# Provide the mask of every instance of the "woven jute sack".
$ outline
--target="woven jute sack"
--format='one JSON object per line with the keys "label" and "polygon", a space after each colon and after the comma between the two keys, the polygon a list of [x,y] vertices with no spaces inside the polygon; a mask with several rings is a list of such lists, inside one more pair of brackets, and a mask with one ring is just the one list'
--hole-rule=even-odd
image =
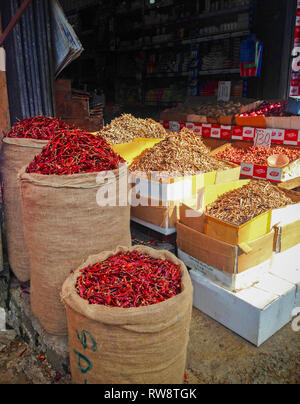
{"label": "woven jute sack", "polygon": [[4,229],[6,236],[8,258],[10,266],[15,275],[21,282],[27,282],[30,278],[29,260],[24,236],[23,225],[23,220],[19,182],[18,177],[18,173],[23,166],[30,163],[41,151],[43,147],[47,144],[48,141],[23,138],[10,138],[4,137],[1,155],[1,172],[4,194]]}
{"label": "woven jute sack", "polygon": [[[130,221],[130,207],[121,193],[127,193],[127,167],[124,165],[118,169],[103,174],[112,176],[105,181],[99,181],[98,173],[86,173],[71,175],[51,175],[31,174],[25,173],[25,166],[18,175],[21,181],[22,204],[24,220],[24,230],[29,257],[31,273],[31,307],[34,314],[48,333],[55,335],[67,335],[66,311],[60,297],[61,288],[64,281],[71,271],[78,267],[88,256],[97,252],[114,248],[119,245],[131,246]],[[100,207],[97,199],[100,192],[107,193],[106,201],[109,206]],[[124,206],[119,206],[120,197],[124,202]]]}
{"label": "woven jute sack", "polygon": [[[113,251],[103,252],[97,255],[90,256],[84,264],[67,278],[63,285],[61,297],[65,304],[67,312],[69,346],[70,352],[70,363],[73,383],[80,384],[173,384],[183,383],[186,363],[186,358],[192,309],[193,289],[189,274],[183,262],[166,250],[157,250],[144,246],[135,246],[130,248],[118,247]],[[75,288],[76,281],[80,273],[80,269],[104,260],[120,251],[138,250],[155,258],[168,259],[181,266],[182,276],[182,289],[181,293],[169,299],[154,305],[131,308],[120,308],[94,304],[90,304],[79,296]]]}

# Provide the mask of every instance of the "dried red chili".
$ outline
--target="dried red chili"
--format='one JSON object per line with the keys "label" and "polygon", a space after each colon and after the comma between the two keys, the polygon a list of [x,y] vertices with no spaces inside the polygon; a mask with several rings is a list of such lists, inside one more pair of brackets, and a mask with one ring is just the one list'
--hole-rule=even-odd
{"label": "dried red chili", "polygon": [[57,130],[69,129],[73,129],[75,126],[68,124],[64,121],[57,118],[38,116],[34,117],[25,119],[20,121],[15,124],[12,128],[6,135],[6,137],[15,138],[29,138],[41,140],[49,140]]}
{"label": "dried red chili", "polygon": [[181,270],[179,266],[166,259],[157,259],[136,250],[129,252],[120,252],[110,257],[104,261],[82,269],[75,286],[78,294],[90,304],[95,304],[125,308],[153,305],[166,300],[180,293],[182,289],[181,280]]}
{"label": "dried red chili", "polygon": [[57,131],[46,146],[45,146],[40,154],[36,156],[26,169],[26,173],[37,173],[47,175],[53,174],[56,175],[67,175],[80,173],[97,172],[112,170],[118,168],[120,163],[126,163],[119,155],[117,155],[102,136],[98,135],[96,136],[79,129],[69,130]]}

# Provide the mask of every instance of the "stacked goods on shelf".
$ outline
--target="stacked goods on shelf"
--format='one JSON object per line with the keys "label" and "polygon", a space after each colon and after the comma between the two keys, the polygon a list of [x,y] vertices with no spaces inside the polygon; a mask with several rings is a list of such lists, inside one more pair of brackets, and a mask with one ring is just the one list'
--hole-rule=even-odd
{"label": "stacked goods on shelf", "polygon": [[252,177],[262,179],[267,179],[276,182],[283,182],[300,176],[300,149],[298,148],[286,146],[272,146],[270,147],[256,146],[241,142],[236,142],[234,143],[228,143],[223,145],[218,148],[214,149],[211,153],[215,158],[241,165],[241,175],[247,177]]}
{"label": "stacked goods on shelf", "polygon": [[214,123],[215,124],[229,125],[233,124],[235,116],[250,109],[256,104],[252,100],[242,99],[233,99],[228,102],[218,102],[215,97],[202,97],[198,99],[200,97],[190,97],[186,102],[174,108],[164,110],[160,115],[160,121],[167,121],[190,122]]}
{"label": "stacked goods on shelf", "polygon": [[66,335],[67,329],[65,310],[60,298],[60,291],[63,283],[69,273],[91,254],[113,248],[117,245],[131,246],[130,229],[130,208],[127,201],[127,168],[123,159],[114,152],[104,138],[90,134],[82,130],[76,129],[58,132],[35,158],[19,172],[21,187],[25,238],[28,250],[31,275],[31,309],[48,333],[56,335]]}
{"label": "stacked goods on shelf", "polygon": [[[143,246],[136,246],[131,248],[117,247],[112,251],[108,251],[92,256],[65,280],[62,290],[62,298],[66,307],[68,323],[68,334],[70,349],[70,360],[72,379],[75,383],[99,384],[115,382],[119,384],[126,383],[161,383],[166,384],[183,383],[186,363],[186,356],[192,310],[192,299],[193,293],[191,281],[185,265],[172,254],[164,250],[159,251]],[[88,345],[82,342],[88,340]]]}
{"label": "stacked goods on shelf", "polygon": [[[143,152],[129,167],[135,186],[132,191],[137,194],[133,196],[131,213],[132,219],[140,223],[164,234],[171,234],[176,232],[176,223],[178,215],[178,205],[181,200],[196,195],[197,190],[206,185],[211,184],[229,182],[239,178],[240,170],[236,165],[219,161],[209,155],[209,148],[203,143],[201,138],[185,128],[178,133],[168,135],[165,139]],[[139,194],[140,198],[135,197]]]}
{"label": "stacked goods on shelf", "polygon": [[164,110],[160,115],[160,120],[165,127],[178,125],[185,126],[194,123],[225,125],[232,125],[230,128],[232,138],[239,138],[244,131],[248,131],[250,133],[245,135],[246,140],[252,140],[255,132],[259,129],[269,129],[273,141],[279,143],[287,142],[287,144],[293,144],[299,140],[300,116],[291,113],[288,107],[287,101],[255,101],[241,98],[233,99],[229,102],[218,102],[216,97],[189,97],[184,103],[172,108]]}
{"label": "stacked goods on shelf", "polygon": [[6,233],[6,238],[9,264],[16,277],[23,282],[29,281],[30,277],[29,261],[24,237],[23,224],[23,219],[19,184],[17,175],[20,169],[31,161],[42,149],[48,142],[53,135],[59,130],[71,128],[68,124],[61,120],[54,118],[37,116],[17,122],[2,140],[3,144],[1,159],[1,166],[2,180],[4,195],[4,225]]}
{"label": "stacked goods on shelf", "polygon": [[236,116],[235,119],[237,125],[242,126],[269,128],[292,129],[299,129],[300,123],[300,117],[296,115],[291,114],[288,110],[287,105],[288,105],[286,100],[275,100],[273,101],[262,101],[258,103],[255,107]]}
{"label": "stacked goods on shelf", "polygon": [[180,219],[177,225],[177,233],[178,255],[191,270],[190,274],[194,285],[194,306],[254,344],[258,346],[290,321],[295,302],[296,290],[296,283],[272,273],[273,247],[275,236],[273,229],[278,221],[293,217],[299,209],[300,198],[293,193],[285,191],[270,183],[253,180],[241,180],[234,183],[210,186],[206,187],[196,204],[185,200],[180,210]]}
{"label": "stacked goods on shelf", "polygon": [[96,111],[91,111],[89,105],[89,101],[91,98],[92,94],[83,90],[72,89],[71,84],[71,80],[59,79],[55,81],[55,92],[56,114],[58,117],[64,120],[68,123],[88,131],[92,131],[99,130],[103,125],[103,117],[101,107]]}

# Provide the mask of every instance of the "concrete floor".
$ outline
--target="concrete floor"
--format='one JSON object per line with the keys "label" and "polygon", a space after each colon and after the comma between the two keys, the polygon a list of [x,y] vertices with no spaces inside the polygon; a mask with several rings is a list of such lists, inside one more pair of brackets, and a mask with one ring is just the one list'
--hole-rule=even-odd
{"label": "concrete floor", "polygon": [[300,384],[300,334],[293,331],[290,323],[258,348],[249,343],[231,331],[194,308],[190,334],[190,342],[188,347],[187,378],[188,383],[225,384]]}
{"label": "concrete floor", "polygon": [[[294,332],[289,324],[261,346],[257,348],[194,308],[191,325],[185,384],[300,384],[300,332]],[[70,375],[57,374],[45,360],[37,356],[26,343],[15,336],[14,332],[0,332],[0,384],[71,384]]]}
{"label": "concrete floor", "polygon": [[[185,384],[300,384],[300,331],[297,333],[293,331],[290,323],[258,348],[248,342],[201,312],[194,307],[193,311],[188,349],[187,364]],[[12,331],[0,332],[0,384],[71,384],[70,374],[58,374],[47,362],[45,358],[41,358],[33,350]],[[146,234],[136,225],[132,230],[134,238],[134,244],[144,243],[155,248],[163,248],[174,252],[174,245],[165,240],[159,243],[153,243],[153,233]]]}

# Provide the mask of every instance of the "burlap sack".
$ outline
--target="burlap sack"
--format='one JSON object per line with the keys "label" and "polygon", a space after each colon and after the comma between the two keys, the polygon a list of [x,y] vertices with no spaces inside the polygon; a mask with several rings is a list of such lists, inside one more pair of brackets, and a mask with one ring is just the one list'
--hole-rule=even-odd
{"label": "burlap sack", "polygon": [[[65,281],[62,288],[62,299],[66,306],[67,313],[71,371],[73,381],[78,384],[179,384],[183,384],[192,308],[193,290],[191,280],[185,265],[170,252],[163,250],[159,251],[146,246],[136,246],[131,248],[117,247],[116,251],[105,252],[92,256],[72,274]],[[79,269],[102,261],[119,251],[134,250],[138,250],[157,258],[168,259],[181,266],[183,289],[180,294],[158,304],[142,307],[125,309],[100,305],[91,305],[78,295],[74,287],[79,274]]]}
{"label": "burlap sack", "polygon": [[4,138],[1,156],[1,171],[4,193],[4,230],[5,230],[9,264],[16,277],[22,282],[27,282],[30,278],[29,260],[24,237],[23,224],[23,220],[20,191],[18,177],[18,173],[23,166],[30,163],[34,158],[48,142],[43,140],[28,139],[20,138]]}
{"label": "burlap sack", "polygon": [[108,195],[108,202],[115,188],[119,191],[120,182],[126,180],[124,193],[127,188],[127,168],[125,164],[119,169],[112,171],[106,174],[114,174],[114,178],[110,180],[105,184],[97,184],[97,173],[91,173],[59,176],[53,175],[27,174],[24,167],[20,173],[25,236],[29,255],[31,274],[31,306],[32,310],[48,333],[56,335],[67,335],[67,326],[65,308],[60,298],[61,286],[71,270],[75,269],[91,254],[113,248],[121,244],[131,247],[130,220],[130,206],[111,206],[101,207],[97,204],[96,195],[103,188],[113,190]]}

